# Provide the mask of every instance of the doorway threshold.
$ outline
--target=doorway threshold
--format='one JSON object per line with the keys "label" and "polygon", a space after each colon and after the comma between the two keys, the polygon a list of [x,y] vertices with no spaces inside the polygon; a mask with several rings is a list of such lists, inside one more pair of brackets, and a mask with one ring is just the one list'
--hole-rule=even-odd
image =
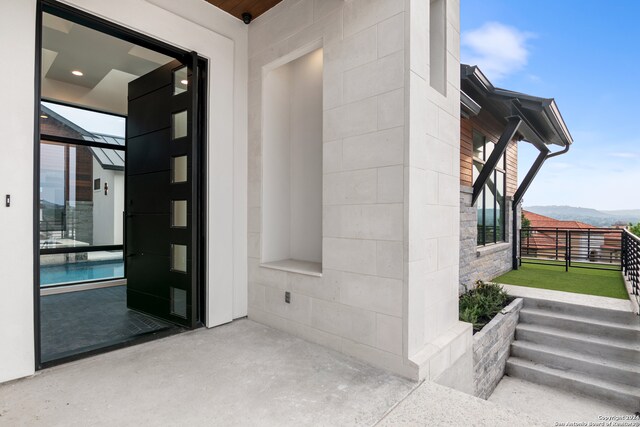
{"label": "doorway threshold", "polygon": [[80,352],[70,351],[57,354],[51,355],[51,360],[43,361],[40,365],[40,369],[44,369],[64,364],[71,362],[88,358],[101,354],[145,343],[178,334],[188,330],[177,326],[172,325],[164,329],[140,334],[123,340],[100,344],[84,348]]}
{"label": "doorway threshold", "polygon": [[126,346],[155,339],[168,334],[180,332],[185,329],[170,322],[128,309],[126,298],[126,286],[118,286],[51,295],[41,297],[41,336],[40,349],[41,365],[47,366],[51,363],[57,364]]}
{"label": "doorway threshold", "polygon": [[90,282],[56,286],[52,286],[41,288],[40,292],[40,296],[45,296],[73,292],[112,287],[126,285],[127,283],[126,279],[119,279],[117,280]]}

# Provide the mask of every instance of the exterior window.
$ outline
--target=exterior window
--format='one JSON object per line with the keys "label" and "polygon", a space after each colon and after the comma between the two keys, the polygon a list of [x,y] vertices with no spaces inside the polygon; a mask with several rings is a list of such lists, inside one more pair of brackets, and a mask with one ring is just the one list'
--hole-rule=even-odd
{"label": "exterior window", "polygon": [[[477,201],[477,245],[484,245],[504,241],[505,239],[505,213],[506,209],[505,190],[506,165],[504,156],[502,156],[499,161],[494,171],[489,178],[482,191]],[[486,161],[494,150],[495,143],[487,140],[485,136],[478,132],[474,131],[473,136],[473,181],[475,182]]]}
{"label": "exterior window", "polygon": [[[42,102],[40,114],[40,159],[39,212],[40,284],[42,288],[90,281],[119,279],[124,277],[123,232],[125,148],[126,140],[125,136],[126,118],[53,102]],[[91,126],[91,132],[80,126]]]}

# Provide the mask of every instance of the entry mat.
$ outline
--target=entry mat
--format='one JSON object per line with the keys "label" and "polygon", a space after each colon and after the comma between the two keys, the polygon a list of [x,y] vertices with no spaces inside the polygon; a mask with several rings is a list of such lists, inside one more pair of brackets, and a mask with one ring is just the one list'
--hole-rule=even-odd
{"label": "entry mat", "polygon": [[127,309],[126,304],[126,286],[113,287],[43,296],[40,301],[41,327],[41,361],[47,362],[122,343],[142,335],[174,328],[173,324]]}

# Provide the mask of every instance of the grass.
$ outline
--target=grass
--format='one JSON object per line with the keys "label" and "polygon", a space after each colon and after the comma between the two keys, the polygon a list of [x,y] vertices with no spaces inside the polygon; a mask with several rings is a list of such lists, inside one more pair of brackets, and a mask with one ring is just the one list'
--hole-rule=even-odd
{"label": "grass", "polygon": [[622,299],[629,299],[624,283],[621,272],[571,267],[567,273],[563,266],[538,265],[531,264],[523,264],[520,269],[511,271],[494,279],[493,282],[529,287],[600,296]]}

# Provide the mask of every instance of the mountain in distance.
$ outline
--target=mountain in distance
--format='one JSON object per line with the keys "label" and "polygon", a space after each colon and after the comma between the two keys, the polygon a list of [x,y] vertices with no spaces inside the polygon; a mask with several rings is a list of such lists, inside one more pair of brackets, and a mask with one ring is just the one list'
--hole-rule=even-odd
{"label": "mountain in distance", "polygon": [[599,210],[588,208],[565,206],[554,206],[534,206],[524,207],[525,210],[560,220],[573,220],[582,222],[599,227],[608,227],[613,225],[622,223],[626,224],[631,223],[635,224],[640,222],[640,209],[626,210]]}

